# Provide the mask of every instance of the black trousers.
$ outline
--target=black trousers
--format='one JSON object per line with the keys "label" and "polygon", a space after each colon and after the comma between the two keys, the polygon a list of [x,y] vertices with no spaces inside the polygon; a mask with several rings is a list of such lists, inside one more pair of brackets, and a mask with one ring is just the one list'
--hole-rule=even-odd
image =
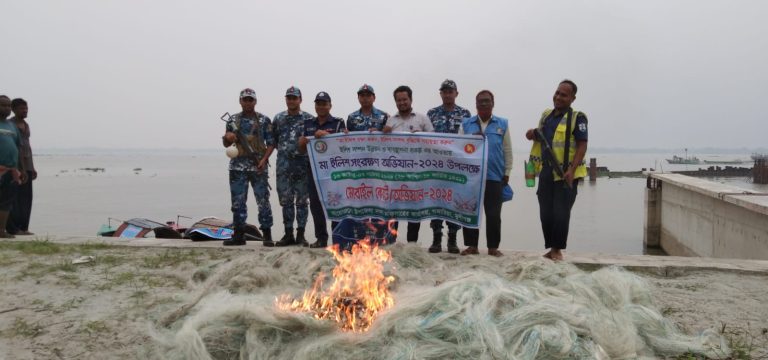
{"label": "black trousers", "polygon": [[577,196],[578,180],[574,181],[571,188],[566,187],[563,180],[555,181],[551,171],[542,170],[539,180],[537,195],[540,208],[540,219],[545,242],[545,248],[566,249],[570,217],[571,210]]}
{"label": "black trousers", "polygon": [[[418,242],[418,234],[420,229],[421,223],[419,222],[408,222],[407,228],[407,232],[406,236],[407,242]],[[395,230],[399,230],[399,221],[397,221],[392,224],[392,226]]]}
{"label": "black trousers", "polygon": [[[17,194],[18,188],[18,184],[14,182],[10,171],[6,171],[0,178],[0,211],[11,211],[14,205]],[[10,223],[10,217],[9,220]]]}
{"label": "black trousers", "polygon": [[16,187],[16,196],[12,206],[8,222],[6,228],[9,233],[16,233],[20,231],[28,231],[32,208],[33,192],[32,180],[29,177],[31,173],[27,172],[28,178],[27,182]]}
{"label": "black trousers", "polygon": [[[327,230],[327,221],[323,209],[320,197],[316,187],[311,169],[308,169],[309,178],[310,178],[307,184],[309,196],[309,204],[310,210],[313,220],[315,236],[318,241],[326,242],[329,238],[329,234]],[[338,222],[332,220],[331,225],[332,231],[338,224]]]}
{"label": "black trousers", "polygon": [[[503,200],[502,193],[504,182],[487,180],[486,183],[484,198],[483,202],[486,222],[486,231],[487,245],[489,249],[498,249],[500,243],[501,231],[501,212]],[[462,229],[465,246],[474,247],[478,247],[479,229],[467,228]]]}

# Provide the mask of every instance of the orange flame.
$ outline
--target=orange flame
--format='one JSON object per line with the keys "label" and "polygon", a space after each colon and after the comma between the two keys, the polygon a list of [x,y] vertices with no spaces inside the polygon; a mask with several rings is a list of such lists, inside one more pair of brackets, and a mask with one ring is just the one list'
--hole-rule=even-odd
{"label": "orange flame", "polygon": [[396,238],[398,234],[397,227],[396,229],[395,224],[397,224],[397,221],[393,219],[391,219],[387,221],[387,226],[390,233]]}
{"label": "orange flame", "polygon": [[311,290],[305,291],[301,299],[292,299],[287,295],[282,295],[277,301],[278,308],[284,310],[313,313],[316,319],[329,319],[338,323],[342,330],[358,332],[366,331],[370,326],[379,312],[392,306],[394,301],[388,289],[388,285],[394,281],[394,277],[383,275],[383,264],[391,260],[391,253],[365,239],[352,246],[351,252],[340,251],[338,245],[329,248],[338,264],[332,271],[333,283],[328,289],[323,290],[323,280],[325,275],[320,272]]}

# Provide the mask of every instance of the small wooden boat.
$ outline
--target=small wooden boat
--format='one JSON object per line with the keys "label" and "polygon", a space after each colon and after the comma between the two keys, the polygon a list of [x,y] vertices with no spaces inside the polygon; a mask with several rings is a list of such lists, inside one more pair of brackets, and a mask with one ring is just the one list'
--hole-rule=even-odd
{"label": "small wooden boat", "polygon": [[[230,239],[234,232],[231,222],[214,217],[207,217],[198,221],[184,231],[184,238],[190,239],[194,241],[217,240],[223,240]],[[246,224],[245,235],[245,239],[255,241],[263,241],[263,236],[260,231],[256,226],[250,224]]]}
{"label": "small wooden boat", "polygon": [[142,238],[147,237],[150,233],[154,233],[154,238],[159,238],[182,239],[182,234],[172,227],[166,224],[143,218],[135,218],[122,222],[119,226],[115,227],[111,226],[111,221],[117,219],[109,218],[107,226],[103,225],[97,233],[98,236],[129,238]]}
{"label": "small wooden boat", "polygon": [[[151,237],[169,239],[189,239],[195,241],[218,240],[226,240],[231,238],[234,232],[231,222],[214,217],[206,217],[192,224],[189,228],[178,227],[178,222],[170,221],[164,224],[144,218],[135,218],[125,221],[121,221],[120,225],[116,226],[111,225],[113,221],[120,221],[113,218],[108,218],[108,224],[102,225],[97,234],[98,236],[128,238],[142,238]],[[259,241],[263,241],[263,236],[257,227],[246,223],[245,240]]]}

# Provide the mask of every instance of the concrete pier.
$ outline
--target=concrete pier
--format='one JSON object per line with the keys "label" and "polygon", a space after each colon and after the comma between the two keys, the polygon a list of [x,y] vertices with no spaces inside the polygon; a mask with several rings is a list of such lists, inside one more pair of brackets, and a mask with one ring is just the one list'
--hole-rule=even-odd
{"label": "concrete pier", "polygon": [[755,159],[753,170],[753,179],[754,183],[763,184],[768,184],[768,157],[759,157]]}
{"label": "concrete pier", "polygon": [[722,258],[768,260],[768,193],[760,193],[740,188],[677,174],[653,174],[649,176],[645,200],[645,225],[644,243],[650,247],[661,247],[668,255]]}
{"label": "concrete pier", "polygon": [[[720,259],[679,256],[627,255],[620,255],[567,252],[566,261],[585,269],[594,269],[606,266],[620,266],[633,271],[649,273],[665,276],[692,271],[711,270],[750,274],[768,275],[768,261],[758,260]],[[246,246],[228,247],[221,246],[221,241],[193,241],[186,239],[174,239],[140,238],[136,239],[90,236],[55,236],[46,240],[56,243],[73,245],[82,244],[103,244],[138,248],[179,249],[219,249],[233,251],[251,252],[261,254],[277,251],[283,248],[264,247],[260,241],[248,241]],[[516,261],[542,259],[540,251],[524,251],[508,249],[503,249],[506,259]],[[443,260],[455,261],[462,258],[457,255],[445,253],[432,255]],[[28,241],[35,240],[34,236],[20,236],[15,239],[2,241]],[[397,246],[417,246],[400,242]]]}

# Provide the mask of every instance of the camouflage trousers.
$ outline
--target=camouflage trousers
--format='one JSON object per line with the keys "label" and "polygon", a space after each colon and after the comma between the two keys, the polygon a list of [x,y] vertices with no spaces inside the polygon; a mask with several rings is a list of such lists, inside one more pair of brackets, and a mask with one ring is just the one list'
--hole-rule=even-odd
{"label": "camouflage trousers", "polygon": [[277,163],[277,189],[279,202],[282,208],[283,220],[285,228],[293,228],[294,219],[296,218],[297,228],[305,228],[308,218],[308,209],[309,195],[308,191],[309,175],[306,169],[306,158],[295,158],[291,159],[278,156]]}
{"label": "camouflage trousers", "polygon": [[247,206],[248,188],[249,182],[253,190],[255,199],[258,206],[258,219],[260,228],[265,229],[271,228],[273,224],[273,218],[272,211],[269,199],[270,195],[270,188],[268,182],[268,175],[266,173],[260,173],[253,171],[245,171],[229,170],[229,179],[233,219],[233,225],[237,227],[245,224],[247,217]]}

